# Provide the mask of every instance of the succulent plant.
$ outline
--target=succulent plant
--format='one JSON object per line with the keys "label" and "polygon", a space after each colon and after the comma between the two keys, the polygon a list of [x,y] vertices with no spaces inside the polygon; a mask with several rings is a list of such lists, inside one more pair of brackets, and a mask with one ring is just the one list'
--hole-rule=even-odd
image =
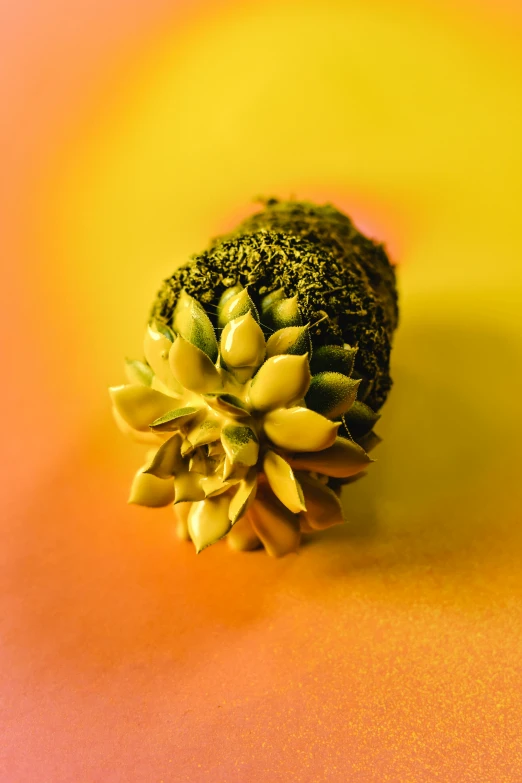
{"label": "succulent plant", "polygon": [[[310,297],[285,285],[267,285],[252,272],[263,258],[252,252],[252,241],[247,242],[249,274],[222,275],[219,286],[202,285],[198,296],[193,295],[195,286],[179,287],[180,275],[174,276],[175,285],[161,290],[144,338],[144,361],[126,361],[128,384],[110,389],[115,419],[124,433],[149,447],[145,464],[136,472],[128,502],[149,506],[174,505],[179,537],[191,539],[199,552],[225,536],[232,549],[251,549],[261,545],[274,557],[297,550],[302,532],[317,531],[344,521],[339,495],[342,485],[357,478],[371,461],[368,453],[379,440],[372,431],[379,414],[369,405],[376,378],[381,398],[388,383],[382,362],[373,380],[357,369],[360,346],[343,342],[341,320],[310,306]],[[262,229],[251,237],[260,244],[279,240]],[[198,280],[198,259],[186,268]],[[382,315],[385,332],[390,327]],[[359,368],[372,367],[366,360]]]}

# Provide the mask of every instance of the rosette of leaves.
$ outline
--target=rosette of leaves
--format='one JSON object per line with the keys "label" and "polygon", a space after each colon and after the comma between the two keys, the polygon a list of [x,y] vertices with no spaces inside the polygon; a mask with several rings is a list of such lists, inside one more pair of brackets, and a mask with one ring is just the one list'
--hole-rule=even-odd
{"label": "rosette of leaves", "polygon": [[247,289],[235,284],[224,291],[215,313],[207,313],[201,303],[183,290],[179,296],[170,327],[156,320],[147,327],[144,343],[144,361],[126,361],[127,384],[110,389],[115,419],[124,433],[149,447],[146,463],[136,472],[128,502],[149,506],[174,505],[179,536],[192,539],[198,552],[226,536],[232,549],[252,549],[263,544],[269,555],[280,556],[297,549],[302,532],[317,531],[344,521],[339,497],[340,487],[361,473],[371,461],[367,452],[374,444],[371,431],[378,416],[365,404],[356,399],[360,381],[352,376],[356,348],[327,344],[313,350],[309,324],[304,324],[297,297],[286,297],[282,288],[268,293],[254,303]]}

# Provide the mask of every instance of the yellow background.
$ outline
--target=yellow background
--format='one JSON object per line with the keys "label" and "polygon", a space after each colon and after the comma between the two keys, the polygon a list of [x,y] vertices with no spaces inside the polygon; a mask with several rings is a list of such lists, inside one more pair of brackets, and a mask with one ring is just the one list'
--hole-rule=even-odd
{"label": "yellow background", "polygon": [[[7,780],[34,780],[35,768],[48,780],[237,781],[520,781],[520,721],[521,323],[522,69],[520,8],[506,4],[346,1],[167,4],[158,0],[67,5],[45,0],[8,13],[3,175],[5,388],[4,553],[7,718]],[[398,267],[402,318],[393,357],[394,388],[377,431],[385,438],[369,476],[345,493],[349,525],[318,537],[297,555],[273,562],[262,553],[235,556],[220,544],[199,556],[173,538],[170,512],[126,507],[127,485],[140,456],[112,427],[105,387],[122,381],[121,357],[138,354],[147,310],[163,277],[250,211],[256,194],[330,200],[351,215],[361,229],[385,242]]]}

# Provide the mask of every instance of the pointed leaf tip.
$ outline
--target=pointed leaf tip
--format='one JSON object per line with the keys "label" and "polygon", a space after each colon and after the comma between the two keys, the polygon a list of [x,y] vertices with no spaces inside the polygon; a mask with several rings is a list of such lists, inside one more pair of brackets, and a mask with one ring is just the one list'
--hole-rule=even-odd
{"label": "pointed leaf tip", "polygon": [[306,395],[306,403],[309,408],[331,419],[338,419],[350,409],[356,398],[360,381],[349,378],[341,373],[333,372],[325,372],[312,376],[309,389]]}
{"label": "pointed leaf tip", "polygon": [[227,366],[231,368],[239,368],[250,367],[254,369],[261,365],[264,359],[266,350],[264,336],[262,330],[250,311],[228,322],[223,330],[220,343],[221,347],[221,354]]}
{"label": "pointed leaf tip", "polygon": [[301,484],[306,504],[306,511],[302,515],[307,525],[313,530],[321,530],[337,524],[343,523],[345,520],[340,500],[337,494],[325,484],[317,479],[312,477],[307,473],[298,473],[298,478]]}
{"label": "pointed leaf tip", "polygon": [[182,386],[191,391],[198,393],[205,393],[214,392],[221,388],[222,384],[221,375],[206,353],[180,335],[175,341],[170,350],[169,359],[172,373]]}
{"label": "pointed leaf tip", "polygon": [[281,557],[292,552],[296,552],[299,546],[300,538],[299,516],[293,514],[273,497],[265,494],[255,500],[247,513],[254,531],[262,542],[268,554],[273,557]]}
{"label": "pointed leaf tip", "polygon": [[332,422],[323,416],[307,408],[297,406],[289,408],[280,408],[267,413],[263,421],[265,433],[274,445],[289,451],[319,451],[332,446],[335,441],[340,424]]}
{"label": "pointed leaf tip", "polygon": [[220,495],[214,498],[208,498],[192,504],[188,517],[188,528],[191,538],[195,545],[197,553],[219,540],[230,530],[230,523],[228,515],[229,501],[228,495]]}
{"label": "pointed leaf tip", "polygon": [[347,427],[352,437],[358,439],[372,430],[380,415],[376,413],[367,405],[360,401],[356,400],[344,416]]}
{"label": "pointed leaf tip", "polygon": [[257,461],[259,450],[259,442],[255,433],[251,427],[239,425],[228,425],[222,429],[221,437],[221,441],[226,454],[232,464],[238,463],[249,466],[254,465]]}
{"label": "pointed leaf tip", "polygon": [[123,420],[132,428],[138,430],[149,430],[149,424],[172,408],[173,398],[149,387],[138,383],[109,388],[109,391],[114,407]]}
{"label": "pointed leaf tip", "polygon": [[261,411],[266,411],[277,408],[289,406],[304,397],[310,384],[310,374],[307,354],[301,356],[285,355],[271,357],[263,364],[254,378],[250,390],[250,401],[254,408]]}
{"label": "pointed leaf tip", "polygon": [[333,445],[324,451],[301,453],[294,453],[288,457],[289,464],[297,470],[311,471],[337,478],[346,478],[361,472],[367,465],[373,461],[368,455],[363,448],[354,442],[338,436]]}
{"label": "pointed leaf tip", "polygon": [[308,325],[302,327],[298,326],[287,327],[277,331],[271,335],[267,342],[267,357],[284,354],[298,355],[307,354],[311,355],[311,344]]}
{"label": "pointed leaf tip", "polygon": [[169,411],[165,414],[157,419],[150,425],[150,429],[156,432],[167,432],[179,429],[195,418],[200,411],[197,407],[186,407],[175,409]]}
{"label": "pointed leaf tip", "polygon": [[271,488],[275,495],[291,512],[296,513],[306,510],[305,502],[301,487],[295,476],[293,471],[288,462],[275,452],[268,450],[265,455],[263,462],[263,469]]}
{"label": "pointed leaf tip", "polygon": [[128,501],[129,504],[133,504],[151,507],[161,507],[171,503],[174,496],[174,489],[172,479],[164,480],[144,472],[145,466],[138,470],[133,480]]}
{"label": "pointed leaf tip", "polygon": [[141,384],[150,387],[154,376],[154,373],[150,366],[138,360],[134,360],[127,358],[125,360],[125,370],[127,378],[130,384]]}
{"label": "pointed leaf tip", "polygon": [[216,335],[210,319],[202,306],[198,301],[183,290],[180,295],[174,311],[173,320],[173,326],[177,334],[206,354],[212,362],[216,362],[218,355],[218,345]]}
{"label": "pointed leaf tip", "polygon": [[303,326],[303,321],[298,304],[298,297],[296,295],[290,298],[281,299],[274,302],[271,306],[267,308],[263,315],[263,325],[275,331],[286,327],[297,326]]}
{"label": "pointed leaf tip", "polygon": [[227,290],[223,294],[218,305],[218,327],[223,328],[232,320],[250,313],[255,320],[259,322],[259,316],[256,308],[246,288],[235,286],[238,290],[231,295],[227,295]]}

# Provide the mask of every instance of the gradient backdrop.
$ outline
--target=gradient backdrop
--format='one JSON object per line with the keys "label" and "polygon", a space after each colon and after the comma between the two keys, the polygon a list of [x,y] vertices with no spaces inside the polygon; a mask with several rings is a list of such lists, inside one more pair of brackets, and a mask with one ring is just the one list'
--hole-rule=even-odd
{"label": "gradient backdrop", "polygon": [[[522,779],[521,548],[522,162],[522,9],[517,2],[446,0],[263,0],[248,2],[179,2],[163,0],[1,0],[1,133],[3,400],[2,472],[0,781],[8,783],[242,783],[246,781],[333,783],[519,783]],[[163,276],[248,212],[257,193],[330,200],[350,213],[361,229],[385,241],[400,270],[402,320],[393,360],[395,387],[378,428],[384,440],[370,475],[345,496],[351,524],[318,537],[294,556],[272,561],[261,552],[234,555],[220,544],[200,555],[174,538],[170,509],[151,511],[125,505],[129,482],[141,455],[113,427],[105,387],[122,382],[122,356],[138,355],[147,310]]]}

